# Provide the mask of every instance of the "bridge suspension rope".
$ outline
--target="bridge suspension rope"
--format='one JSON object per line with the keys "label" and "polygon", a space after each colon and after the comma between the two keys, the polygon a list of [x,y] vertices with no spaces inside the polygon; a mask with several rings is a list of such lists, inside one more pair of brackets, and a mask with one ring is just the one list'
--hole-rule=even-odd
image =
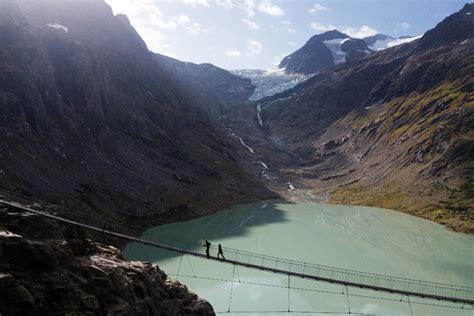
{"label": "bridge suspension rope", "polygon": [[[287,290],[287,285],[281,285],[257,282],[249,281],[237,281],[233,279],[228,279],[213,277],[196,275],[196,278],[192,275],[187,275],[181,274],[180,277],[185,278],[195,278],[210,281],[230,283],[236,283],[238,282],[245,285],[257,286],[275,288],[283,289]],[[438,308],[443,308],[460,310],[465,309],[474,311],[474,307],[472,308],[466,308],[464,304],[464,306],[459,306],[451,305],[412,301],[410,299],[410,304],[420,305],[425,306],[430,306]],[[303,291],[335,295],[340,295],[347,296],[346,291],[336,291],[299,287],[293,287],[293,286],[289,289],[297,291]],[[349,295],[353,297],[393,302],[403,302],[403,299],[390,298],[386,297],[374,296],[362,294],[350,293]],[[349,311],[340,312],[344,314],[349,314]],[[171,277],[176,276],[176,274],[169,274]],[[291,312],[296,312],[295,310],[291,310]],[[350,312],[354,315],[353,311]],[[287,310],[283,312],[287,312]]]}
{"label": "bridge suspension rope", "polygon": [[348,314],[351,314],[350,302],[349,291],[347,284],[345,287],[345,290],[347,298]]}
{"label": "bridge suspension rope", "polygon": [[[232,299],[233,294],[234,282],[231,283],[230,291],[229,304],[228,309],[228,313],[232,312],[231,311]],[[235,273],[236,267],[236,265],[233,265],[232,280],[234,280]]]}

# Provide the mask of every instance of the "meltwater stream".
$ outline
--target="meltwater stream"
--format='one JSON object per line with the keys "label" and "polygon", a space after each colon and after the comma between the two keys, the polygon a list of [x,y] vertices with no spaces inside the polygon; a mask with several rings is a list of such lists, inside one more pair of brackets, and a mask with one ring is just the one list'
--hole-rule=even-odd
{"label": "meltwater stream", "polygon": [[[280,201],[265,201],[258,203],[236,206],[209,216],[185,222],[155,227],[145,232],[144,237],[162,243],[167,243],[204,252],[203,241],[207,239],[214,244],[220,243],[224,246],[279,257],[348,269],[474,287],[474,237],[452,232],[437,224],[398,212],[376,208],[349,206],[340,206]],[[411,311],[406,297],[349,288],[349,302],[342,286],[291,278],[291,290],[288,298],[287,277],[270,273],[241,268],[234,270],[231,265],[220,264],[193,257],[182,257],[178,254],[133,243],[126,245],[124,255],[131,260],[146,260],[155,262],[166,272],[212,303],[216,312],[250,312],[254,315],[275,315],[288,310],[288,304],[291,311],[322,312],[337,315],[348,312],[349,306],[352,313],[383,315],[474,315],[471,305],[462,309],[452,308],[463,306],[436,301],[411,298]],[[443,305],[442,307],[425,304]]]}

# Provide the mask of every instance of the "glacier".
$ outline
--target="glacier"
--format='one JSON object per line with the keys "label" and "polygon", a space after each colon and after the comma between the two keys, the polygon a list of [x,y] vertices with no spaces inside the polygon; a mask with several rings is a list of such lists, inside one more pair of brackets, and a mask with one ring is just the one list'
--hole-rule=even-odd
{"label": "glacier", "polygon": [[253,94],[249,98],[250,101],[257,101],[263,98],[277,94],[292,88],[309,77],[309,76],[298,74],[289,74],[285,72],[285,69],[281,68],[274,68],[265,70],[257,69],[251,69],[233,70],[230,72],[241,77],[250,79],[253,85],[256,87]]}
{"label": "glacier", "polygon": [[331,52],[333,56],[334,62],[336,65],[345,62],[345,58],[346,52],[342,51],[341,48],[342,44],[350,39],[351,38],[338,38],[334,39],[328,40],[323,41],[323,43]]}

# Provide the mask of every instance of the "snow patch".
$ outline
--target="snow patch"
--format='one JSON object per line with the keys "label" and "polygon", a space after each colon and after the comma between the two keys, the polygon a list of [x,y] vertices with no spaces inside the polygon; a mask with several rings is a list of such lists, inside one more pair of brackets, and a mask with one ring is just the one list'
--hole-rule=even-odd
{"label": "snow patch", "polygon": [[240,142],[250,153],[255,154],[255,153],[254,149],[246,144],[242,138],[233,132],[231,132],[231,135],[237,138]]}
{"label": "snow patch", "polygon": [[383,40],[377,40],[373,45],[369,47],[371,50],[378,51],[382,50],[399,45],[413,41],[422,37],[422,35],[417,36],[393,39],[395,38],[387,38]]}
{"label": "snow patch", "polygon": [[262,162],[263,161],[258,161],[259,164],[265,169],[269,169],[266,163]]}
{"label": "snow patch", "polygon": [[424,35],[423,34],[418,36],[413,37],[401,38],[391,41],[388,45],[388,47],[392,47],[406,43],[411,42],[420,38]]}
{"label": "snow patch", "polygon": [[261,174],[263,177],[269,181],[272,180],[277,179],[277,177],[275,176],[270,176],[266,174],[266,170],[263,170]]}
{"label": "snow patch", "polygon": [[246,144],[241,137],[238,137],[238,140],[239,138],[241,144],[245,147],[247,148],[250,153],[255,154],[255,153],[254,149]]}
{"label": "snow patch", "polygon": [[263,127],[263,122],[261,117],[261,113],[260,115],[262,108],[261,110],[261,105],[262,104],[258,103],[256,108],[257,110],[257,115],[258,121],[261,127]]}
{"label": "snow patch", "polygon": [[0,237],[12,238],[13,237],[20,238],[24,238],[20,235],[18,235],[8,231],[0,231]]}
{"label": "snow patch", "polygon": [[293,182],[287,182],[289,189],[289,191],[292,191],[296,189],[292,183]]}
{"label": "snow patch", "polygon": [[297,93],[292,93],[290,96],[276,99],[274,100],[269,101],[267,102],[272,103],[285,100],[289,99],[295,95]]}
{"label": "snow patch", "polygon": [[468,39],[464,40],[464,41],[460,43],[462,45],[468,42]]}
{"label": "snow patch", "polygon": [[322,41],[331,52],[333,56],[334,62],[335,64],[339,64],[345,62],[345,60],[346,52],[342,51],[341,48],[342,44],[348,40],[350,39],[348,38],[339,38],[335,39]]}
{"label": "snow patch", "polygon": [[65,26],[58,23],[53,23],[55,24],[46,24],[47,26],[55,29],[59,29],[64,31],[64,32],[68,33],[68,28]]}

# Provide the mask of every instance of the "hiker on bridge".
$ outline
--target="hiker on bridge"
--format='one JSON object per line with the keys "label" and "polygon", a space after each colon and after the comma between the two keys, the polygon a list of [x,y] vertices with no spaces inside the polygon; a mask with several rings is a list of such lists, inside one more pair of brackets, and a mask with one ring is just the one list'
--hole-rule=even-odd
{"label": "hiker on bridge", "polygon": [[205,250],[207,258],[210,258],[210,254],[209,252],[211,244],[208,240],[206,240],[204,245],[206,248],[206,250]]}
{"label": "hiker on bridge", "polygon": [[217,257],[219,260],[221,255],[222,256],[222,260],[226,260],[224,256],[223,251],[221,244],[218,244],[218,252]]}

